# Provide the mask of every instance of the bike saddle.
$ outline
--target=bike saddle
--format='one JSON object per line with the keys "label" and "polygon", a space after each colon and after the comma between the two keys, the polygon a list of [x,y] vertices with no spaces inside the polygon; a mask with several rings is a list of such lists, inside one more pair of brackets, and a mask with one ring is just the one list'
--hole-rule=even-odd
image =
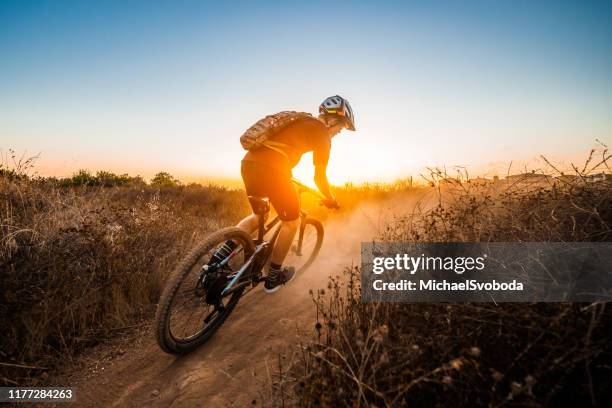
{"label": "bike saddle", "polygon": [[249,201],[253,209],[254,213],[259,215],[268,213],[270,210],[270,204],[269,199],[265,197],[249,196],[248,197]]}

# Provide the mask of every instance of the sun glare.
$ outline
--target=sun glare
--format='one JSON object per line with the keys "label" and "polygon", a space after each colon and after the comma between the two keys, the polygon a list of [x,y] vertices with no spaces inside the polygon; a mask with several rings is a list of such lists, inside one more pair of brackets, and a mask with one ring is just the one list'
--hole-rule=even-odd
{"label": "sun glare", "polygon": [[[329,182],[333,185],[341,185],[348,183],[360,184],[366,182],[392,182],[398,179],[408,177],[419,172],[418,165],[407,159],[380,160],[372,155],[372,151],[365,147],[356,149],[345,146],[334,146],[327,170]],[[293,176],[309,186],[314,186],[314,168],[312,164],[312,153],[307,153],[293,170]]]}

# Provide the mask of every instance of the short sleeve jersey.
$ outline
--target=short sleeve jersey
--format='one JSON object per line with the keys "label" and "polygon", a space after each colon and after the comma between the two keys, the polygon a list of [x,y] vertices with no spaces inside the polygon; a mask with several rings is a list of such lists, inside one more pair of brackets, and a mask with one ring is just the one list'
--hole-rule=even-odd
{"label": "short sleeve jersey", "polygon": [[282,154],[277,151],[264,146],[256,150],[247,152],[243,160],[246,161],[258,162],[284,171],[289,170],[296,166],[304,153],[313,152],[313,165],[326,167],[329,160],[331,145],[331,141],[326,126],[320,121],[314,118],[299,120],[281,130],[270,139],[287,146],[282,148],[286,155]]}

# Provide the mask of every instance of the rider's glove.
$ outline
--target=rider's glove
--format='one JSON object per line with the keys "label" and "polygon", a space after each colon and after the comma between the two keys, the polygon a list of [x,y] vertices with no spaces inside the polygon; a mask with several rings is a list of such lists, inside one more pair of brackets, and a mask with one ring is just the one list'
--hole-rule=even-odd
{"label": "rider's glove", "polygon": [[321,200],[321,203],[330,209],[339,209],[339,206],[337,201],[333,198],[326,198]]}

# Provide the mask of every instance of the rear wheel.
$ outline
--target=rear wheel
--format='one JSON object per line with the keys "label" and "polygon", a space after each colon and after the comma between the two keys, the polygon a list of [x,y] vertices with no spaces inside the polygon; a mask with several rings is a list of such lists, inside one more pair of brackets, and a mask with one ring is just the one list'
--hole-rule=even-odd
{"label": "rear wheel", "polygon": [[311,266],[319,253],[323,242],[324,232],[323,226],[321,222],[312,218],[306,218],[301,222],[299,230],[284,263],[289,266],[293,266],[296,270],[296,274],[301,273]]}
{"label": "rear wheel", "polygon": [[[219,295],[226,284],[231,274],[236,272],[247,261],[254,251],[254,245],[251,237],[241,229],[234,227],[229,227],[212,234],[190,252],[172,273],[161,295],[156,314],[156,336],[158,344],[163,351],[173,354],[183,354],[191,351],[208,340],[230,315],[242,295],[244,288],[224,296]],[[239,244],[229,262],[223,267],[204,270],[214,253],[229,239]]]}

